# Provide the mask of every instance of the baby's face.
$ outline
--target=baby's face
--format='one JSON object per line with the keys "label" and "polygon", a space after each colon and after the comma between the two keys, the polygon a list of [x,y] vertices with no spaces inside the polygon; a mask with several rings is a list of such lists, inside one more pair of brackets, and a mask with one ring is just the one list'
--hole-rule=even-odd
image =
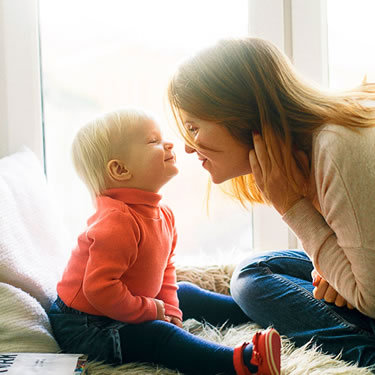
{"label": "baby's face", "polygon": [[164,140],[159,126],[155,121],[147,120],[145,122],[132,126],[127,135],[127,139],[124,143],[124,161],[132,176],[130,181],[131,187],[149,191],[156,192],[173,177],[179,172],[176,166],[176,157],[173,148],[173,143]]}

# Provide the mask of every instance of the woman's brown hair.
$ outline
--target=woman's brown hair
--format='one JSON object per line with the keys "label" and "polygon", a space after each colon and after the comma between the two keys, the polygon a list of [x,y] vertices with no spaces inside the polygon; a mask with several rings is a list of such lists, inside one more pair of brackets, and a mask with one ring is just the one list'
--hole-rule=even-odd
{"label": "woman's brown hair", "polygon": [[[291,176],[291,163],[294,149],[303,150],[310,158],[312,139],[312,135],[318,127],[326,123],[332,123],[348,127],[369,127],[375,125],[375,109],[363,105],[363,100],[375,100],[375,85],[365,83],[356,89],[347,92],[335,93],[321,89],[306,81],[298,74],[286,56],[270,42],[257,38],[223,39],[216,44],[202,51],[181,64],[168,85],[168,100],[180,132],[188,145],[196,146],[184,127],[181,118],[181,110],[201,120],[212,121],[224,127],[239,141],[252,147],[252,132],[259,132],[268,146],[272,142],[281,142],[284,146],[283,160],[279,161],[285,166],[287,176],[296,190],[300,190]],[[230,193],[242,203],[265,203],[264,199],[251,174],[234,178],[230,182]],[[308,177],[309,167],[300,165],[301,171]],[[268,148],[272,156],[272,149]]]}

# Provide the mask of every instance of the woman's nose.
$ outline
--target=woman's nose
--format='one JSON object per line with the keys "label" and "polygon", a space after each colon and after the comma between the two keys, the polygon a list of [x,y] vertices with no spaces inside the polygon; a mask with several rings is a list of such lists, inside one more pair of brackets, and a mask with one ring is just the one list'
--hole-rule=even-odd
{"label": "woman's nose", "polygon": [[185,145],[185,152],[190,154],[191,153],[195,152],[195,149],[186,144]]}

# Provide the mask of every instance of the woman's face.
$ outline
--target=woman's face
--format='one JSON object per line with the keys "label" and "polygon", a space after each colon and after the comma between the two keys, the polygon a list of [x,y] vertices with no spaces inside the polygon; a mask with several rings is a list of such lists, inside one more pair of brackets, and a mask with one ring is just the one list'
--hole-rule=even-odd
{"label": "woman's face", "polygon": [[226,128],[216,123],[197,119],[183,112],[182,111],[181,116],[186,130],[191,136],[194,143],[197,144],[196,149],[185,144],[185,151],[190,154],[195,152],[198,158],[202,163],[202,167],[210,173],[212,181],[216,184],[218,184],[239,176],[251,173],[249,157],[250,146],[245,145],[232,136]]}

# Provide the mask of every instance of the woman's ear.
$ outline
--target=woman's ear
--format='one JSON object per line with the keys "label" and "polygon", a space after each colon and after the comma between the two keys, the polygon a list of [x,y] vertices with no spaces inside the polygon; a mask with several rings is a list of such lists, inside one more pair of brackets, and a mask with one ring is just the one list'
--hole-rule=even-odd
{"label": "woman's ear", "polygon": [[130,172],[127,168],[122,161],[115,159],[114,160],[110,160],[107,164],[107,170],[110,177],[111,178],[116,181],[126,181],[131,180],[132,176]]}

